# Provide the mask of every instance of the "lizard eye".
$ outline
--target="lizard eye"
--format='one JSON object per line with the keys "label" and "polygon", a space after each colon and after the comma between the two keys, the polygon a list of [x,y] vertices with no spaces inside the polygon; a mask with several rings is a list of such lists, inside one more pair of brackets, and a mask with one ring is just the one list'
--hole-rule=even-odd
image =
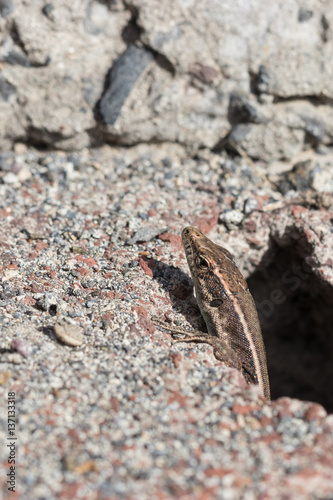
{"label": "lizard eye", "polygon": [[198,264],[200,268],[204,269],[208,269],[209,268],[209,264],[208,260],[204,257],[200,256],[198,260]]}
{"label": "lizard eye", "polygon": [[223,302],[223,300],[221,299],[215,299],[211,301],[209,305],[210,305],[210,307],[216,308],[220,306]]}

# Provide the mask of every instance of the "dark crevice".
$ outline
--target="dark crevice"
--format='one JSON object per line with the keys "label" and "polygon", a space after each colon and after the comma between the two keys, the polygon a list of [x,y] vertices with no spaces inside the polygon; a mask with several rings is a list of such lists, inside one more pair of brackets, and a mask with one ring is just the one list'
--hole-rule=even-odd
{"label": "dark crevice", "polygon": [[127,44],[135,43],[138,39],[139,40],[143,30],[137,23],[138,15],[138,9],[134,6],[130,5],[125,2],[126,7],[131,13],[131,17],[128,23],[122,31],[122,40]]}
{"label": "dark crevice", "polygon": [[323,43],[327,43],[329,39],[329,33],[330,25],[328,20],[324,13],[321,18],[321,27],[322,29],[321,34],[321,38],[323,42]]}
{"label": "dark crevice", "polygon": [[[273,96],[273,104],[303,100],[308,101],[314,106],[327,105],[333,106],[333,98],[321,94],[317,95],[310,94],[308,95],[302,95],[280,96],[271,91],[270,86],[270,77],[265,65],[260,65],[258,72],[256,73],[252,71],[249,72],[250,84],[250,90],[260,101],[260,94],[267,94]],[[322,18],[323,33],[323,37],[327,36],[327,28],[324,27],[328,25],[324,15]]]}
{"label": "dark crevice", "polygon": [[124,28],[122,32],[122,38],[127,45],[137,42],[141,43],[144,48],[149,51],[153,54],[155,58],[155,62],[163,69],[169,72],[173,75],[175,74],[175,70],[174,66],[168,58],[163,54],[157,51],[153,48],[145,43],[141,40],[141,36],[144,31],[142,27],[138,23],[139,12],[138,8],[130,3],[125,1],[124,4],[127,9],[131,12],[131,18],[127,25]]}
{"label": "dark crevice", "polygon": [[16,54],[11,54],[11,59],[15,61],[20,61],[17,63],[27,67],[43,67],[48,66],[51,60],[49,56],[45,58],[45,62],[39,62],[31,60],[29,52],[26,48],[21,36],[18,28],[14,20],[10,27],[9,32],[14,44],[18,46],[26,57],[26,60],[20,53]]}
{"label": "dark crevice", "polygon": [[24,142],[27,146],[32,147],[38,150],[44,151],[45,150],[54,149],[54,145],[58,142],[66,139],[68,139],[58,132],[51,133],[47,131],[39,129],[32,126],[28,126],[26,133],[26,140],[18,142]]}
{"label": "dark crevice", "polygon": [[10,35],[15,45],[16,44],[24,53],[24,54],[28,56],[28,52],[26,50],[23,40],[22,40],[17,26],[15,22],[16,21],[13,21],[10,28]]}
{"label": "dark crevice", "polygon": [[273,102],[274,104],[282,102],[305,101],[309,101],[312,105],[316,106],[327,105],[333,106],[333,98],[323,95],[297,95],[285,97],[274,95],[274,100]]}
{"label": "dark crevice", "polygon": [[274,241],[257,271],[247,280],[256,303],[267,353],[267,361],[273,400],[283,395],[322,404],[329,412],[333,412],[333,334],[333,288],[321,280],[313,271],[305,258],[310,255],[310,249],[304,254],[304,248],[293,246],[281,248]]}

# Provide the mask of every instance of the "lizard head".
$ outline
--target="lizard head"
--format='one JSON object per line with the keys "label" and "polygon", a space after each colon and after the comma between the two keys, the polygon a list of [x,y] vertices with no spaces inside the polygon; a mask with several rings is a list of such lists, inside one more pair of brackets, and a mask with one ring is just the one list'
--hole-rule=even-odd
{"label": "lizard head", "polygon": [[182,233],[182,238],[188,264],[190,269],[199,303],[204,304],[208,304],[212,307],[219,307],[225,299],[234,294],[242,291],[247,288],[247,284],[237,267],[229,251],[213,242],[205,236],[196,228],[192,226],[187,226]]}

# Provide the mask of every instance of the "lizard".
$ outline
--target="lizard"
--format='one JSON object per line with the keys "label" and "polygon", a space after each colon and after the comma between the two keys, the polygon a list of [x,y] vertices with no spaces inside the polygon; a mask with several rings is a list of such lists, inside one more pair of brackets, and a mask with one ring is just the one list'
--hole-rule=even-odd
{"label": "lizard", "polygon": [[156,318],[151,318],[154,324],[172,334],[177,342],[183,342],[206,343],[212,346],[215,358],[240,371],[248,383],[259,384],[263,396],[270,402],[270,390],[265,351],[259,320],[254,300],[249,290],[246,282],[229,251],[213,242],[196,228],[189,225],[182,230],[182,239],[188,264],[194,285],[199,308],[206,324],[208,333],[197,330],[190,331],[168,325]]}

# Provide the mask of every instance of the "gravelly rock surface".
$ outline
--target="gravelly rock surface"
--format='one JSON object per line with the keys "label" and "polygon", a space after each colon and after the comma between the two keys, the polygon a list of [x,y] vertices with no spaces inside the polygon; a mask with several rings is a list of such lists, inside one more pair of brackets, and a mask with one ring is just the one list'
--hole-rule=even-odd
{"label": "gravelly rock surface", "polygon": [[[0,314],[1,326],[0,391],[5,410],[8,391],[16,392],[18,469],[17,492],[9,498],[44,499],[182,498],[186,499],[333,498],[333,415],[331,376],[332,343],[331,336],[333,298],[331,185],[325,181],[332,168],[332,157],[326,154],[322,162],[308,158],[306,167],[289,170],[286,165],[272,165],[266,173],[261,164],[202,151],[195,159],[189,159],[179,146],[170,145],[119,150],[106,148],[78,153],[40,153],[17,145],[15,153],[1,153],[0,216],[0,247],[1,269]],[[230,248],[260,301],[271,299],[272,314],[267,315],[267,303],[261,308],[274,400],[267,405],[256,386],[248,386],[240,374],[216,362],[209,347],[174,344],[166,333],[156,330],[149,318],[153,315],[191,327],[203,327],[188,274],[180,237],[181,229],[188,224],[197,225],[214,240]],[[54,335],[54,326],[61,317],[70,318],[85,336],[80,347],[67,347]],[[301,200],[295,186],[302,179],[314,190]],[[264,287],[268,282],[286,295],[282,303]],[[1,443],[8,437],[6,413],[1,411]],[[8,451],[2,445],[0,455],[4,469],[8,471]],[[287,289],[278,280],[292,269],[294,274],[287,274]],[[8,494],[5,476],[1,477],[3,495]],[[296,274],[300,262],[308,278]]]}
{"label": "gravelly rock surface", "polygon": [[333,5],[330,0],[287,0],[271,3],[264,0],[235,0],[231,2],[169,0],[168,9],[161,9],[161,0],[59,0],[55,2],[15,0],[1,0],[0,5],[0,113],[0,148],[11,149],[19,140],[33,146],[69,150],[110,143],[132,146],[141,142],[177,142],[187,147],[192,153],[203,147],[218,148],[222,145],[240,148],[250,156],[262,160],[291,159],[309,147],[324,149],[333,143],[332,97]]}

